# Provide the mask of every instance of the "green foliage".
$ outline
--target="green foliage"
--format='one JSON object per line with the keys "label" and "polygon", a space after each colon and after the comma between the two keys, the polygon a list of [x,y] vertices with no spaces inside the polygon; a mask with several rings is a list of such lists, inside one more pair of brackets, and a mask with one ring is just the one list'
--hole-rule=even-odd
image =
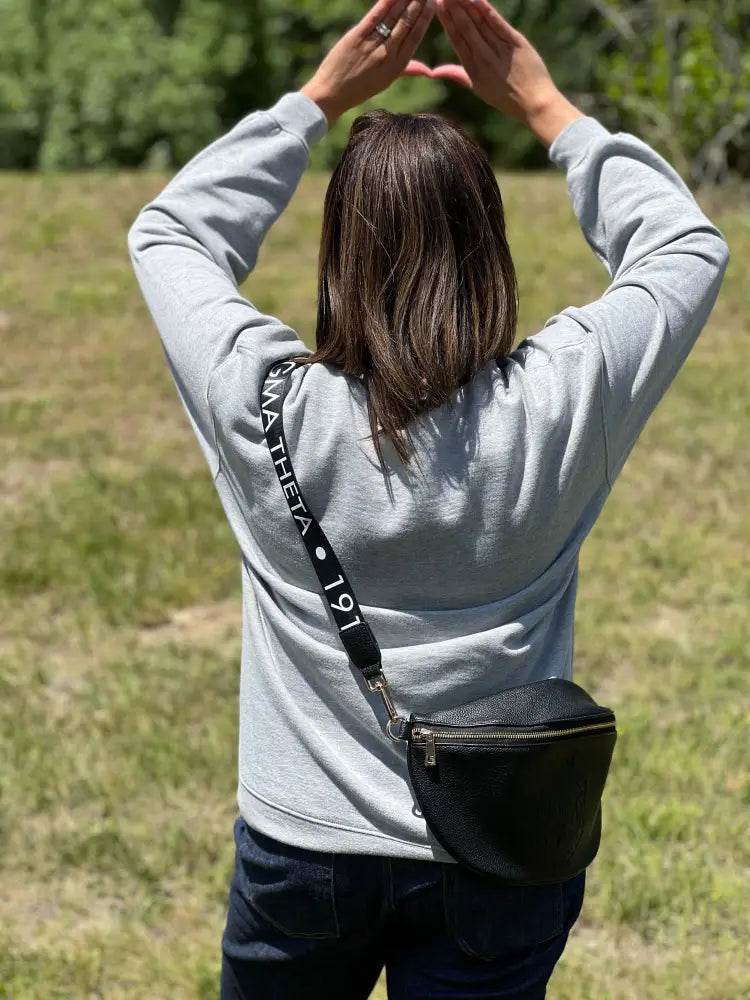
{"label": "green foliage", "polygon": [[[271,105],[285,91],[297,89],[308,80],[327,51],[368,9],[361,0],[181,0],[2,0],[4,31],[0,40],[0,136],[3,140],[0,166],[57,168],[180,164],[250,111]],[[432,80],[403,78],[369,104],[400,112],[433,109],[461,121],[505,165],[545,163],[544,150],[515,123],[510,123],[462,89]],[[505,13],[533,35],[562,86],[584,91],[591,83],[585,26],[591,23],[591,14],[563,8],[553,0],[514,0],[504,6]],[[345,144],[350,123],[362,107],[342,118],[314,159],[318,166],[332,166]],[[456,56],[436,20],[418,54],[428,62],[456,61]]]}
{"label": "green foliage", "polygon": [[58,0],[46,10],[45,24],[48,36],[56,41],[50,46],[46,67],[49,84],[49,109],[39,157],[39,166],[51,168],[142,163],[152,151],[158,161],[182,162],[220,133],[225,124],[222,104],[235,82],[242,89],[242,78],[262,80],[268,89],[268,68],[261,48],[247,42],[257,18],[259,4],[200,0],[153,4],[137,0]]}
{"label": "green foliage", "polygon": [[44,32],[50,40],[46,63],[48,100],[47,117],[40,147],[39,164],[43,167],[66,168],[132,161],[138,154],[138,146],[157,125],[153,120],[153,93],[161,74],[163,51],[151,17],[138,0],[59,0],[47,7],[43,20]]}
{"label": "green foliage", "polygon": [[0,0],[0,22],[3,27],[0,36],[0,168],[33,166],[36,162],[40,137],[43,129],[42,103],[43,82],[42,55],[44,47],[38,23],[34,16],[36,4],[17,0]]}
{"label": "green foliage", "polygon": [[[250,111],[271,106],[282,93],[300,88],[312,75],[325,53],[368,9],[363,0],[19,0],[0,0],[0,168],[76,168],[180,165]],[[598,114],[608,125],[635,131],[662,150],[682,172],[696,179],[718,179],[730,168],[750,176],[750,46],[750,0],[599,0],[561,4],[555,0],[502,0],[497,6],[541,51],[558,86],[587,112]],[[400,112],[433,110],[462,123],[485,147],[499,167],[533,167],[547,164],[547,152],[528,132],[454,84],[412,78],[399,80],[369,104]],[[339,156],[359,107],[344,117],[313,156],[314,165],[330,168]],[[417,55],[431,65],[458,59],[436,18]]]}
{"label": "green foliage", "polygon": [[601,73],[604,92],[619,110],[621,127],[637,132],[667,155],[682,173],[695,181],[720,179],[731,166],[750,175],[750,6],[750,0],[702,0],[701,4],[675,0],[627,2],[620,0],[608,4],[622,19],[619,45],[605,55]]}

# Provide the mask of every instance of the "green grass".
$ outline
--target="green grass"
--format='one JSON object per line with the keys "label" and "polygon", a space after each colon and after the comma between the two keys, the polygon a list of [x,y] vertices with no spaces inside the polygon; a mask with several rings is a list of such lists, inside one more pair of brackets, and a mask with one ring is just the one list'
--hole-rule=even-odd
{"label": "green grass", "polygon": [[[26,177],[0,176],[0,338],[0,462],[4,471],[0,516],[0,998],[215,1000],[226,896],[232,864],[240,617],[238,551],[165,366],[160,344],[134,284],[124,236],[137,211],[165,182],[157,175]],[[745,383],[750,360],[750,313],[744,269],[750,254],[750,219],[726,200],[707,204],[734,251],[729,274],[709,327],[643,434],[582,554],[576,649],[578,679],[617,710],[622,733],[606,798],[604,846],[591,870],[585,908],[550,988],[550,1000],[738,1000],[750,991],[745,945],[750,918],[747,760],[750,648],[750,400]],[[598,297],[607,279],[575,225],[561,176],[501,178],[522,293],[521,337],[538,330],[554,311]],[[282,316],[313,343],[317,245],[325,176],[310,175],[268,241],[250,291],[260,308]]]}

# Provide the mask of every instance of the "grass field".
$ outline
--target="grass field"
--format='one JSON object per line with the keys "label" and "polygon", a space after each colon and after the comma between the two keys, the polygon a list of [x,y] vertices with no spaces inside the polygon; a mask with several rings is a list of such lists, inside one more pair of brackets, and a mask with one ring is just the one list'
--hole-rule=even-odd
{"label": "grass field", "polygon": [[[33,178],[0,175],[0,463],[3,469],[0,520],[0,999],[211,1000],[218,995],[219,944],[232,862],[240,621],[238,553],[129,268],[124,236],[137,211],[165,182],[156,174]],[[617,712],[622,730],[605,804],[605,839],[591,872],[584,911],[550,989],[550,1000],[737,1000],[750,994],[747,942],[750,919],[747,710],[750,703],[750,302],[745,271],[750,254],[750,216],[725,197],[724,204],[705,202],[734,251],[729,274],[710,325],[641,439],[582,553],[577,623],[577,678]],[[575,225],[561,176],[502,178],[522,294],[521,335],[533,334],[554,311],[600,295],[607,279]],[[260,308],[282,316],[311,342],[314,327],[317,239],[325,177],[310,174],[268,241],[249,289]]]}

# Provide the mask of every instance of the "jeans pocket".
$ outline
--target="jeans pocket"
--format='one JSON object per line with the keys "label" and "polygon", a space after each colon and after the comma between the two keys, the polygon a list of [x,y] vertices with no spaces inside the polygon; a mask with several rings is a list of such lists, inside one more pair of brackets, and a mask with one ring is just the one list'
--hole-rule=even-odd
{"label": "jeans pocket", "polygon": [[444,900],[448,935],[466,955],[487,961],[515,956],[524,951],[530,951],[561,935],[566,929],[566,918],[571,909],[566,898],[566,883],[535,886],[515,886],[505,885],[457,864],[444,863]]}
{"label": "jeans pocket", "polygon": [[335,854],[315,851],[281,843],[251,828],[240,817],[235,824],[235,841],[237,848],[236,869],[242,892],[251,907],[270,924],[290,937],[303,938],[336,938],[340,936],[335,896],[334,870]]}

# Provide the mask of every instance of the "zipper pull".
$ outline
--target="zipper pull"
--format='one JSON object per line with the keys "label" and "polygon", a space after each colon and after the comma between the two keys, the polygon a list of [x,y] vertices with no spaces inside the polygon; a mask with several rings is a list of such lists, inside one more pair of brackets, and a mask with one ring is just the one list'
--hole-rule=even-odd
{"label": "zipper pull", "polygon": [[422,734],[425,738],[425,766],[436,766],[436,751],[434,733],[430,730],[421,730]]}

